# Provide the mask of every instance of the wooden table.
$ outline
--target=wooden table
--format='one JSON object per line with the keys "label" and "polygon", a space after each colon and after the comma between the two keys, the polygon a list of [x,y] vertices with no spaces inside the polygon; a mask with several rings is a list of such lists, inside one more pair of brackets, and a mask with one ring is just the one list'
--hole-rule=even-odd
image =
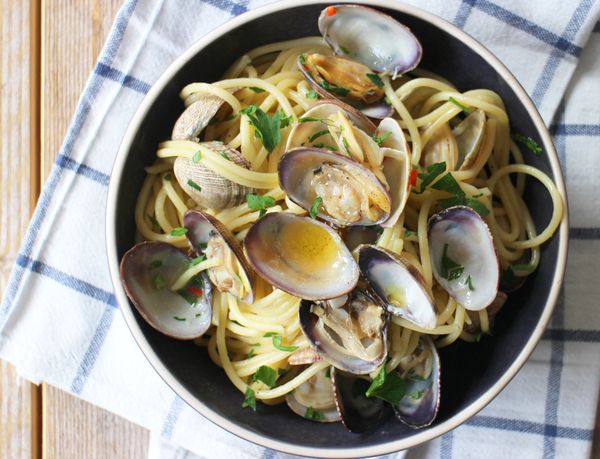
{"label": "wooden table", "polygon": [[[3,289],[43,182],[47,177],[65,134],[79,96],[100,52],[122,0],[0,0],[0,75],[2,79],[0,98],[0,177],[10,177],[0,182],[2,222],[0,226],[0,289]],[[34,458],[88,459],[147,458],[148,431],[47,385],[35,386],[20,378],[9,364],[0,361],[0,459]]]}
{"label": "wooden table", "polygon": [[[9,180],[0,181],[1,209],[5,216],[10,208],[10,219],[2,218],[0,226],[0,293],[3,289],[42,185],[49,173],[75,108],[77,100],[92,69],[122,0],[0,0],[0,67],[1,71],[0,116],[0,177],[8,176]],[[18,377],[12,366],[0,360],[0,459],[30,458],[91,459],[130,459],[147,457],[149,435],[146,430],[104,410],[95,407],[48,385],[35,386]],[[600,449],[596,440],[594,457],[600,459]],[[600,425],[597,421],[597,439]]]}

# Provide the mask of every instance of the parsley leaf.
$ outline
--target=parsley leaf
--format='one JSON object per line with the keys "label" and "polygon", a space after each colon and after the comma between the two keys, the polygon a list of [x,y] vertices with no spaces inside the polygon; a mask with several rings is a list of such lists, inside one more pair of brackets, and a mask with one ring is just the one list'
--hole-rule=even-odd
{"label": "parsley leaf", "polygon": [[349,150],[349,145],[347,140],[343,135],[342,138],[342,142],[348,156],[352,157],[352,156]]}
{"label": "parsley leaf", "polygon": [[318,421],[324,421],[325,417],[323,413],[319,411],[315,410],[311,407],[307,407],[304,417],[307,419]]}
{"label": "parsley leaf", "polygon": [[385,85],[384,84],[379,75],[375,74],[367,73],[366,75],[372,83],[379,87],[383,87]]}
{"label": "parsley leaf", "polygon": [[284,125],[287,126],[290,122],[288,118],[284,118],[282,123],[282,112],[277,112],[271,116],[267,115],[264,111],[254,105],[251,105],[241,110],[240,113],[248,116],[250,123],[255,127],[255,136],[260,139],[267,151],[271,153],[279,143],[281,139],[280,130]]}
{"label": "parsley leaf", "polygon": [[345,54],[348,55],[352,54],[351,53],[349,49],[341,45],[339,45],[340,50]]}
{"label": "parsley leaf", "polygon": [[447,192],[458,197],[463,197],[466,195],[458,183],[454,178],[451,173],[447,173],[439,180],[434,184],[432,186],[434,189]]}
{"label": "parsley leaf", "polygon": [[170,233],[171,236],[181,236],[185,235],[188,231],[188,229],[184,227],[175,227]]}
{"label": "parsley leaf", "polygon": [[247,387],[247,388],[244,395],[244,401],[242,404],[242,408],[249,407],[253,410],[256,411],[256,403],[255,394],[253,390],[249,387]]}
{"label": "parsley leaf", "polygon": [[422,180],[421,181],[420,192],[422,193],[428,185],[434,181],[439,175],[445,171],[446,167],[446,162],[441,162],[439,163],[435,163],[430,165],[426,167],[426,173],[422,173],[418,174],[418,178]]}
{"label": "parsley leaf", "polygon": [[186,319],[182,317],[174,316],[173,315],[173,319],[179,321],[185,321]]}
{"label": "parsley leaf", "polygon": [[517,133],[513,133],[511,137],[512,137],[514,141],[523,145],[537,156],[541,155],[543,151],[540,145],[534,140],[530,137]]}
{"label": "parsley leaf", "polygon": [[449,245],[444,243],[444,247],[441,262],[441,271],[440,273],[442,277],[450,281],[454,280],[460,277],[464,270],[464,266],[461,265],[453,260],[447,255],[447,252]]}
{"label": "parsley leaf", "polygon": [[281,344],[282,338],[280,335],[274,335],[272,340],[273,346],[277,349],[281,351],[288,352],[292,352],[298,349],[298,346],[289,346],[283,345]]}
{"label": "parsley leaf", "polygon": [[160,260],[155,260],[151,262],[149,266],[150,269],[154,269],[159,267],[162,266],[162,261]]}
{"label": "parsley leaf", "polygon": [[257,87],[249,87],[250,90],[257,94],[265,92],[265,90],[261,88]]}
{"label": "parsley leaf", "polygon": [[196,163],[200,162],[201,158],[201,151],[197,151],[193,156],[192,158],[194,163]]}
{"label": "parsley leaf", "polygon": [[291,115],[289,116],[282,110],[280,110],[279,114],[280,112],[281,126],[280,124],[281,129],[282,129],[292,124],[293,120],[292,116]]}
{"label": "parsley leaf", "polygon": [[245,357],[245,359],[249,359],[255,356],[255,349],[251,349],[250,352],[247,353]]}
{"label": "parsley leaf", "polygon": [[170,174],[165,174],[163,177],[164,180],[167,181],[171,181],[172,177]]}
{"label": "parsley leaf", "polygon": [[453,97],[449,97],[448,101],[452,103],[462,110],[465,114],[470,114],[473,110],[473,108],[465,106],[454,98]]}
{"label": "parsley leaf", "polygon": [[252,382],[260,381],[267,385],[270,389],[274,386],[277,378],[276,372],[270,367],[262,365],[258,369],[254,374],[252,378]]}
{"label": "parsley leaf", "polygon": [[375,396],[392,404],[398,404],[405,394],[405,381],[394,371],[387,374],[383,365],[379,372],[367,390],[365,395],[370,398]]}
{"label": "parsley leaf", "polygon": [[331,126],[333,126],[335,123],[331,120],[323,118],[312,117],[310,116],[304,116],[306,117],[301,117],[299,120],[300,123],[311,122],[319,122],[326,125]]}
{"label": "parsley leaf", "polygon": [[206,260],[206,255],[202,255],[197,257],[196,257],[189,261],[188,266],[188,267],[192,267],[197,265]]}
{"label": "parsley leaf", "polygon": [[202,191],[201,187],[195,182],[191,179],[188,179],[187,184],[187,185],[196,190],[200,192],[201,191]]}
{"label": "parsley leaf", "polygon": [[470,291],[474,291],[475,289],[472,283],[472,279],[470,275],[467,278],[465,283],[468,287]]}
{"label": "parsley leaf", "polygon": [[382,146],[382,144],[392,133],[389,131],[383,133],[379,136],[373,136],[373,139],[378,146]]}
{"label": "parsley leaf", "polygon": [[320,143],[318,144],[314,144],[313,146],[314,148],[318,148],[328,150],[333,152],[337,152],[338,151],[335,147],[323,144],[324,143]]}
{"label": "parsley leaf", "polygon": [[259,215],[262,216],[266,213],[266,209],[272,207],[275,203],[275,199],[270,196],[266,196],[252,194],[248,194],[246,197],[248,207],[252,210],[258,210],[260,211]]}
{"label": "parsley leaf", "polygon": [[277,333],[275,332],[268,332],[264,334],[263,337],[270,337],[277,336]]}
{"label": "parsley leaf", "polygon": [[333,85],[326,81],[327,80],[323,80],[318,84],[323,88],[331,93],[344,97],[348,95],[350,91],[349,89],[342,87]]}
{"label": "parsley leaf", "polygon": [[308,138],[308,142],[312,142],[321,136],[329,134],[329,130],[322,130],[317,132]]}
{"label": "parsley leaf", "polygon": [[310,209],[309,214],[311,218],[315,219],[319,212],[322,205],[322,198],[318,195],[314,200],[312,204]]}
{"label": "parsley leaf", "polygon": [[152,281],[155,289],[158,290],[162,289],[166,286],[166,282],[161,272],[157,272],[152,278]]}
{"label": "parsley leaf", "polygon": [[152,225],[153,225],[156,227],[160,228],[160,226],[157,220],[154,215],[147,214],[147,216]]}
{"label": "parsley leaf", "polygon": [[313,89],[310,89],[305,95],[306,98],[308,99],[315,100],[319,98],[319,96],[317,92]]}
{"label": "parsley leaf", "polygon": [[301,65],[305,65],[306,61],[306,54],[301,54],[298,59]]}

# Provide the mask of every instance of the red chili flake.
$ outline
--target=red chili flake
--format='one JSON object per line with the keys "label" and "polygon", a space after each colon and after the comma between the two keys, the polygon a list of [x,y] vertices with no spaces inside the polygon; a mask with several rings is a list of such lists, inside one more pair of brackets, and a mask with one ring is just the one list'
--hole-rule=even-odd
{"label": "red chili flake", "polygon": [[411,186],[412,187],[416,186],[417,180],[417,171],[418,170],[415,169],[411,170],[408,183],[410,189]]}
{"label": "red chili flake", "polygon": [[330,6],[326,8],[326,12],[327,16],[334,16],[337,12],[336,7],[334,6]]}
{"label": "red chili flake", "polygon": [[202,289],[201,289],[197,287],[189,287],[185,290],[188,291],[186,292],[198,297],[202,296],[203,292]]}

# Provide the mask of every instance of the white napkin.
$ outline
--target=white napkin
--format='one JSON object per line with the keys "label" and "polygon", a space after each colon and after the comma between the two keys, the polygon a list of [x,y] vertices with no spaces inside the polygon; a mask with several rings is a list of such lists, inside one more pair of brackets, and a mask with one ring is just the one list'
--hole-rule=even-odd
{"label": "white napkin", "polygon": [[[203,457],[284,457],[233,436],[198,415],[166,386],[142,356],[116,308],[105,256],[104,219],[107,185],[114,157],[126,127],[146,91],[176,56],[209,30],[233,16],[267,2],[263,0],[235,3],[231,0],[129,0],[122,7],[106,45],[82,95],[70,129],[26,235],[0,309],[0,357],[14,363],[21,374],[35,382],[47,382],[126,418]],[[551,327],[526,366],[493,403],[465,425],[423,447],[407,452],[409,457],[574,457],[589,457],[591,446],[600,377],[600,318],[596,310],[600,289],[597,274],[600,270],[600,210],[596,200],[600,192],[598,138],[600,134],[600,66],[599,3],[589,0],[556,2],[504,0],[438,0],[426,2],[409,1],[456,23],[495,52],[516,75],[539,107],[544,118],[549,124],[560,106],[553,129],[567,178],[571,208],[571,252],[564,293]],[[162,449],[162,458],[184,453],[174,447],[172,455]]]}

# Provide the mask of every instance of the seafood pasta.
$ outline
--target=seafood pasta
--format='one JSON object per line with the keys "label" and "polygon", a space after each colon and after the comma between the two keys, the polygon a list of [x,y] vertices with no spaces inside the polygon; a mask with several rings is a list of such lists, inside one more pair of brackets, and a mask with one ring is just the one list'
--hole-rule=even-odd
{"label": "seafood pasta", "polygon": [[[325,8],[318,21],[322,35],[261,46],[240,57],[219,82],[190,84],[180,91],[186,108],[173,126],[172,138],[161,143],[139,194],[135,214],[139,243],[121,259],[121,277],[130,299],[152,327],[175,338],[196,340],[241,392],[240,405],[256,409],[256,400],[269,404],[286,402],[295,413],[318,422],[342,421],[349,430],[359,432],[375,426],[383,417],[385,404],[391,404],[399,420],[413,427],[427,426],[434,420],[440,401],[438,349],[460,339],[474,343],[491,330],[493,321],[511,290],[518,288],[540,263],[540,246],[552,236],[562,219],[563,203],[555,186],[545,173],[524,163],[523,155],[540,154],[542,149],[528,136],[511,132],[503,101],[487,88],[460,92],[447,80],[417,67],[423,50],[410,31],[390,17],[365,7],[344,5]],[[522,197],[526,175],[543,183],[553,203],[552,218],[539,234]]]}

